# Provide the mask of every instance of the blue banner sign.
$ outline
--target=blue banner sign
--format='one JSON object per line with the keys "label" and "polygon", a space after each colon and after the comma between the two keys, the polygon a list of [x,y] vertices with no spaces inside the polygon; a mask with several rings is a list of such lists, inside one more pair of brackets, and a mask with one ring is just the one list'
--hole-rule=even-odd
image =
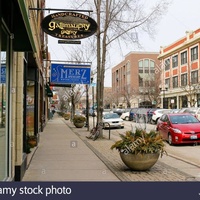
{"label": "blue banner sign", "polygon": [[5,65],[1,65],[0,67],[1,71],[0,77],[1,75],[0,79],[0,83],[2,84],[5,84],[6,82],[6,66]]}
{"label": "blue banner sign", "polygon": [[50,84],[55,84],[53,85],[60,84],[64,84],[62,85],[71,84],[90,84],[90,80],[91,80],[90,76],[91,74],[91,70],[90,65],[74,64],[57,64],[53,63],[51,66],[51,77]]}

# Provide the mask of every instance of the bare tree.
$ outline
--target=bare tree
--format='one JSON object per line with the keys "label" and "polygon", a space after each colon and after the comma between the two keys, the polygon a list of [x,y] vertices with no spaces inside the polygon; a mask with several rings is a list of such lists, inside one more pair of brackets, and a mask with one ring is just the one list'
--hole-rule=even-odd
{"label": "bare tree", "polygon": [[[70,108],[71,114],[71,119],[73,119],[75,113],[76,107],[76,106],[80,101],[81,98],[85,92],[85,91],[81,85],[73,85],[70,87],[61,87],[58,94],[59,96],[61,109],[64,111],[69,111]],[[71,105],[69,104],[70,102],[71,104]]]}
{"label": "bare tree", "polygon": [[147,91],[148,101],[154,104],[155,107],[159,107],[157,106],[160,105],[161,101],[160,94],[160,90],[159,86],[161,81],[160,78],[160,76],[154,76],[157,78],[151,78],[146,81],[145,82],[145,90]]}
{"label": "bare tree", "polygon": [[124,102],[126,102],[127,108],[131,108],[132,102],[134,98],[134,97],[138,95],[138,91],[135,90],[135,88],[130,88],[129,85],[128,85],[124,86],[124,87],[121,93],[120,92],[120,97],[121,95],[124,99]]}
{"label": "bare tree", "polygon": [[163,0],[159,1],[156,5],[151,8],[145,6],[145,3],[143,3],[139,0],[93,0],[94,4],[93,5],[92,0],[86,0],[81,5],[78,0],[76,3],[80,5],[76,7],[77,9],[86,5],[91,8],[91,7],[95,10],[94,15],[95,15],[98,26],[96,34],[96,41],[97,74],[97,89],[96,93],[97,103],[97,122],[101,122],[102,118],[103,104],[104,95],[103,97],[105,70],[108,53],[108,48],[112,46],[110,45],[115,42],[120,46],[124,42],[128,44],[135,44],[136,40],[135,35],[133,38],[133,31],[142,32],[146,32],[151,38],[155,33],[155,27],[158,22],[163,14],[165,14],[168,6],[167,0]]}
{"label": "bare tree", "polygon": [[197,101],[196,95],[199,93],[200,88],[200,84],[196,83],[198,84],[193,84],[189,83],[187,86],[181,87],[182,89],[185,93],[187,98],[187,101],[188,105],[186,106],[194,107],[196,105]]}
{"label": "bare tree", "polygon": [[106,57],[108,48],[111,43],[117,40],[135,42],[135,38],[132,38],[131,31],[137,28],[147,32],[151,37],[153,34],[154,28],[156,24],[166,9],[167,5],[166,1],[162,1],[159,3],[147,13],[145,13],[145,6],[139,3],[140,1],[127,0],[119,1],[112,0],[108,1],[100,0],[94,0],[95,4],[97,19],[98,28],[97,33],[97,106],[98,104],[97,111],[98,116],[97,120],[98,122],[102,120],[103,95],[104,81],[105,70],[106,62]]}

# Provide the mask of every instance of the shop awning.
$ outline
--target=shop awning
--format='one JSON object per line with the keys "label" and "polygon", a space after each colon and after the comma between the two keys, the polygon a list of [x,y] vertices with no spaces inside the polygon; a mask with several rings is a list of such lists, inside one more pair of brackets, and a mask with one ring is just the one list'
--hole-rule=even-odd
{"label": "shop awning", "polygon": [[33,34],[31,28],[30,21],[27,8],[24,0],[18,0],[19,9],[16,9],[15,13],[14,14],[14,24],[15,28],[14,35],[15,38],[13,46],[15,52],[16,51],[21,51],[36,52],[36,47],[34,41]]}
{"label": "shop awning", "polygon": [[49,85],[47,83],[45,88],[46,92],[46,95],[49,97],[53,97],[53,93]]}

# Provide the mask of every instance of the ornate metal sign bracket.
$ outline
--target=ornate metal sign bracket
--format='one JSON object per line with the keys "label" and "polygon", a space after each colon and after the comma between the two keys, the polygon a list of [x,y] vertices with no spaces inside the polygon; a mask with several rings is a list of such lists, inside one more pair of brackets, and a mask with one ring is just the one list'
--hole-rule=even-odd
{"label": "ornate metal sign bracket", "polygon": [[60,11],[64,12],[62,11],[67,12],[86,12],[90,13],[94,11],[92,10],[82,10],[68,9],[64,9],[50,8],[33,8],[29,7],[29,10],[34,10],[49,11]]}

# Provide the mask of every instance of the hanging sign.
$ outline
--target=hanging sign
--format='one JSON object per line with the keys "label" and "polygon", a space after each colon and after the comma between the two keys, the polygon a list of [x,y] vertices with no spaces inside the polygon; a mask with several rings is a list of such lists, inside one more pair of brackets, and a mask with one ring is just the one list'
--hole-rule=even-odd
{"label": "hanging sign", "polygon": [[51,64],[51,76],[50,85],[56,85],[61,84],[59,85],[65,84],[63,85],[72,84],[90,84],[91,77],[90,79],[91,70],[90,65],[74,64]]}
{"label": "hanging sign", "polygon": [[97,28],[97,24],[93,19],[88,16],[81,13],[69,12],[61,12],[57,13],[54,13],[49,15],[44,18],[41,24],[43,31],[47,33],[47,34],[57,38],[64,39],[82,39],[88,37],[92,35],[96,32]]}

